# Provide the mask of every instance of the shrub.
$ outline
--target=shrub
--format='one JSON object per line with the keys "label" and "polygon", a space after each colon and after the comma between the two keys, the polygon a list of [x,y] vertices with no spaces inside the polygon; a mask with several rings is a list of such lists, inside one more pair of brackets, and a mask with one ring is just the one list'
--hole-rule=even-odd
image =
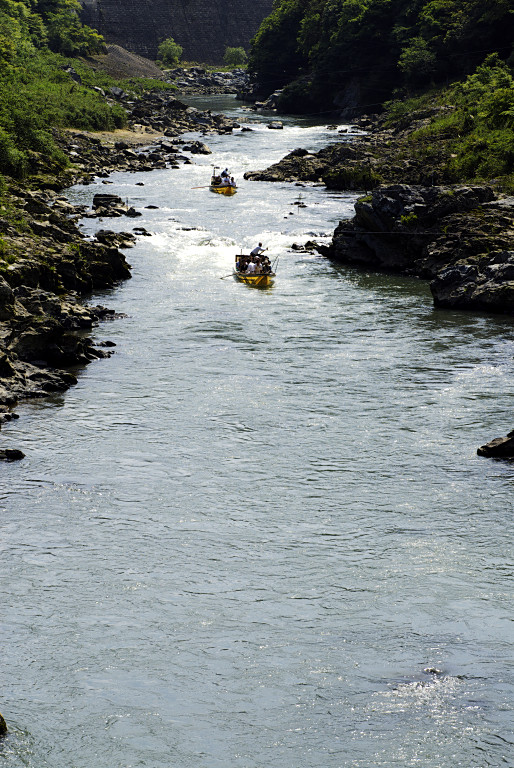
{"label": "shrub", "polygon": [[158,61],[166,66],[173,66],[179,63],[181,57],[184,49],[170,37],[161,42],[158,48]]}
{"label": "shrub", "polygon": [[16,148],[13,139],[0,127],[0,172],[15,178],[22,178],[28,173],[28,161],[25,153]]}
{"label": "shrub", "polygon": [[326,173],[323,177],[323,181],[329,189],[350,190],[369,190],[378,186],[382,180],[378,173],[368,165],[355,165],[357,166],[338,167]]}
{"label": "shrub", "polygon": [[243,47],[227,47],[225,51],[224,58],[224,63],[229,67],[237,67],[245,65],[247,60],[247,55]]}

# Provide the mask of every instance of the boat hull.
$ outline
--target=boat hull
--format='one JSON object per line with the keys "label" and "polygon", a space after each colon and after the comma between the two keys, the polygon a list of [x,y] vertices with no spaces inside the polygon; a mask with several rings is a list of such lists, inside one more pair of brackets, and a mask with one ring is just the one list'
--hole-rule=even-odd
{"label": "boat hull", "polygon": [[231,196],[235,194],[237,190],[237,187],[227,186],[220,186],[210,185],[209,190],[214,193],[221,194],[227,196]]}
{"label": "boat hull", "polygon": [[247,275],[234,270],[233,274],[235,279],[248,285],[255,287],[263,288],[273,286],[275,275],[274,273],[251,275]]}

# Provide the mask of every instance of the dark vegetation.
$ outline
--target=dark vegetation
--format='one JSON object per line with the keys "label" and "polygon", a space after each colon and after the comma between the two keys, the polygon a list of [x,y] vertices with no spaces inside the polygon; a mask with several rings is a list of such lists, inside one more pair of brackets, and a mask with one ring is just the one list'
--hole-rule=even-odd
{"label": "dark vegetation", "polygon": [[283,101],[293,103],[302,97],[311,109],[328,109],[351,86],[357,86],[361,95],[360,107],[373,112],[394,95],[405,96],[414,89],[425,88],[433,84],[444,84],[469,74],[482,62],[487,54],[497,52],[505,61],[512,53],[512,36],[514,17],[511,0],[413,0],[276,0],[273,12],[262,24],[252,43],[249,68],[266,93],[287,85]]}
{"label": "dark vegetation", "polygon": [[442,144],[449,146],[455,156],[447,169],[449,178],[456,180],[502,177],[504,186],[511,189],[514,164],[514,82],[512,77],[514,13],[510,0],[332,0],[276,0],[273,12],[263,23],[253,41],[248,67],[261,97],[282,88],[278,110],[304,114],[346,110],[346,114],[374,113],[389,109],[391,125],[407,125],[411,112],[423,110],[434,115],[421,133],[412,136],[412,152],[424,154],[426,162],[437,155]]}

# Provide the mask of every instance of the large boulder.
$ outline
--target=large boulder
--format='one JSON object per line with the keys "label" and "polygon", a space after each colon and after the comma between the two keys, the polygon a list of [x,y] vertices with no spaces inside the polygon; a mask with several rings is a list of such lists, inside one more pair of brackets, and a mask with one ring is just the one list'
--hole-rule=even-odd
{"label": "large boulder", "polygon": [[99,208],[103,208],[120,205],[123,206],[125,202],[118,196],[113,194],[103,193],[98,193],[94,195],[93,200],[92,207],[95,209]]}
{"label": "large boulder", "polygon": [[[9,462],[23,459],[25,455],[21,450],[17,449],[0,449],[0,460]],[[0,737],[6,735],[8,731],[4,718],[0,714]]]}
{"label": "large boulder", "polygon": [[430,286],[436,306],[466,309],[480,309],[507,314],[514,314],[514,251],[509,252],[502,252],[468,263],[462,261],[458,263],[440,271],[431,282]]}
{"label": "large boulder", "polygon": [[435,187],[396,184],[381,186],[355,202],[354,219],[341,222],[335,231],[331,245],[320,250],[330,258],[340,262],[407,274],[429,279],[435,305],[442,307],[479,310],[509,314],[514,313],[514,252],[512,248],[514,225],[514,207],[510,201],[495,201],[492,189],[486,186]]}

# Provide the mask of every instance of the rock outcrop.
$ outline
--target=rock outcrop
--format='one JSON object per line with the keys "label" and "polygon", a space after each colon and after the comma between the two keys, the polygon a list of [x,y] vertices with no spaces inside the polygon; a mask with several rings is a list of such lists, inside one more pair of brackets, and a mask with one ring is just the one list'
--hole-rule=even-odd
{"label": "rock outcrop", "polygon": [[514,460],[514,429],[505,437],[497,438],[477,449],[477,454],[483,457]]}
{"label": "rock outcrop", "polygon": [[486,186],[440,187],[422,187],[410,185],[390,185],[380,187],[356,202],[354,219],[341,222],[335,231],[331,245],[321,251],[328,257],[340,262],[380,270],[398,272],[430,279],[435,305],[443,307],[478,310],[509,314],[514,313],[514,208],[512,199],[495,200],[494,190]]}
{"label": "rock outcrop", "polygon": [[[299,148],[292,151],[278,162],[263,170],[249,171],[244,174],[244,179],[256,181],[268,181],[293,182],[297,181],[326,182],[333,169],[339,165],[344,164],[347,169],[356,162],[360,164],[372,156],[366,152],[366,146],[351,133],[345,136],[344,141],[329,145],[316,153],[310,153],[307,149]],[[268,127],[275,127],[275,121],[271,121]],[[345,186],[349,189],[355,188],[351,183]],[[362,189],[362,185],[358,184],[356,188]]]}
{"label": "rock outcrop", "polygon": [[141,56],[155,60],[159,43],[170,36],[184,48],[184,60],[218,64],[222,63],[226,46],[248,48],[251,39],[257,31],[263,19],[271,13],[274,0],[219,0],[215,3],[205,0],[150,0],[144,4],[137,0],[81,0],[83,8],[82,20],[102,34],[108,43],[117,44]]}
{"label": "rock outcrop", "polygon": [[[19,398],[47,396],[50,392],[63,391],[76,382],[76,376],[68,369],[111,354],[81,332],[89,330],[102,320],[114,317],[114,312],[102,306],[87,306],[81,302],[80,297],[99,289],[110,287],[130,276],[130,268],[118,247],[131,245],[135,238],[131,233],[113,234],[112,240],[102,242],[100,238],[86,239],[73,220],[82,213],[52,190],[32,192],[13,184],[10,189],[10,201],[21,213],[21,222],[18,227],[5,221],[0,222],[4,258],[0,259],[0,406],[11,407]],[[0,423],[9,420],[10,413],[0,413]],[[17,458],[10,455],[3,458]]]}
{"label": "rock outcrop", "polygon": [[228,71],[210,71],[203,67],[194,66],[185,68],[181,67],[163,71],[165,80],[175,85],[178,93],[199,95],[236,94],[246,87],[249,77],[246,71],[241,69],[236,69]]}

